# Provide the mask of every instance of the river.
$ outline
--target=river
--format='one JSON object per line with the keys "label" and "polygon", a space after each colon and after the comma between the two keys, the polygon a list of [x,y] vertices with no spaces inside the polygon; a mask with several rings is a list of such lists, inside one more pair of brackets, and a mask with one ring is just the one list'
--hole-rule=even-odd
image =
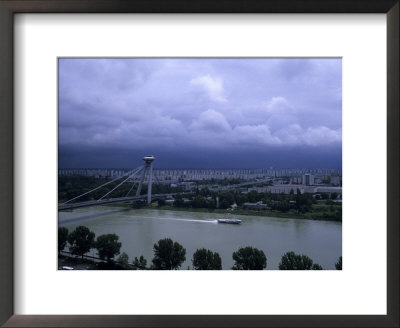
{"label": "river", "polygon": [[[135,209],[105,206],[76,209],[70,212],[59,212],[59,226],[65,226],[70,232],[80,225],[86,226],[98,236],[102,234],[114,233],[118,235],[122,244],[121,252],[128,253],[131,262],[135,257],[142,255],[146,258],[149,266],[153,257],[153,245],[159,240],[167,237],[178,242],[186,248],[186,262],[182,265],[181,270],[192,266],[191,259],[196,249],[206,248],[221,255],[223,269],[230,269],[233,264],[232,253],[240,247],[247,246],[255,247],[263,250],[267,257],[267,269],[277,269],[282,255],[288,251],[307,255],[325,269],[335,269],[334,264],[342,253],[342,224],[338,222],[252,216],[236,216],[243,221],[241,225],[219,224],[216,220],[220,218],[227,218],[227,215],[219,214],[149,209]],[[88,255],[95,255],[96,250],[92,250]]]}

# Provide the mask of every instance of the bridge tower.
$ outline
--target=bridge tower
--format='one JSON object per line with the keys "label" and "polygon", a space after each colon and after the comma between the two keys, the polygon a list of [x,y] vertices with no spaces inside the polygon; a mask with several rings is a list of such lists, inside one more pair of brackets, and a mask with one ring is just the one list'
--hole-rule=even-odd
{"label": "bridge tower", "polygon": [[142,175],[136,194],[136,196],[140,196],[142,186],[145,176],[147,169],[149,172],[148,188],[147,195],[147,203],[150,204],[151,202],[152,182],[152,164],[155,159],[154,155],[149,155],[142,158],[145,162],[145,166],[143,170]]}

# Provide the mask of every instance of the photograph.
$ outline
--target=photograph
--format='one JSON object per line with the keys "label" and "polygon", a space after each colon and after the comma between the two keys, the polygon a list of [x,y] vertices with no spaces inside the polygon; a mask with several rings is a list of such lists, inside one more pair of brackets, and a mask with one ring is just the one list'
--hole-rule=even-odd
{"label": "photograph", "polygon": [[[0,243],[0,327],[143,327],[328,327],[394,327],[399,325],[399,118],[399,0],[355,0],[350,2],[289,0],[256,2],[235,0],[218,2],[102,1],[0,0],[0,72],[1,216]],[[366,266],[373,257],[374,265]]]}
{"label": "photograph", "polygon": [[58,270],[342,270],[342,59],[338,57],[117,57],[59,57],[57,61],[58,104]]}

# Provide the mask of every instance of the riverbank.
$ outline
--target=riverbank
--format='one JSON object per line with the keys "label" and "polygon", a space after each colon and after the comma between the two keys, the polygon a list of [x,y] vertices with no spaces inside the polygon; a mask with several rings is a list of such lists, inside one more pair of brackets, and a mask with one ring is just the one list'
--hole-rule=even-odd
{"label": "riverbank", "polygon": [[103,260],[98,257],[91,256],[86,254],[82,256],[84,257],[73,255],[67,251],[61,251],[58,255],[58,270],[120,270],[136,270],[132,264],[128,264],[124,266],[116,262],[107,263],[107,261]]}
{"label": "riverbank", "polygon": [[[341,222],[341,218],[340,220],[334,217],[329,217],[326,212],[321,211],[320,205],[314,206],[313,211],[305,213],[288,212],[284,212],[269,210],[260,210],[238,209],[231,210],[221,209],[198,208],[184,207],[176,207],[168,205],[161,206],[157,206],[156,202],[151,204],[152,205],[147,205],[140,208],[149,209],[164,210],[185,212],[204,213],[226,214],[239,215],[282,218],[299,219]],[[124,203],[126,204],[118,204],[117,207],[131,207],[131,204]],[[116,204],[111,204],[108,206],[116,206]]]}

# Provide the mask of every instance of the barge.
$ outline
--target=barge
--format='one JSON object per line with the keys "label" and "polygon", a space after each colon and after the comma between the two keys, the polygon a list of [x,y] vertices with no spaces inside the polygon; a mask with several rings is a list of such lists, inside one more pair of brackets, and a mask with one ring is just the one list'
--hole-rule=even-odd
{"label": "barge", "polygon": [[217,221],[219,222],[217,223],[233,224],[241,224],[242,222],[241,220],[237,219],[218,219]]}

